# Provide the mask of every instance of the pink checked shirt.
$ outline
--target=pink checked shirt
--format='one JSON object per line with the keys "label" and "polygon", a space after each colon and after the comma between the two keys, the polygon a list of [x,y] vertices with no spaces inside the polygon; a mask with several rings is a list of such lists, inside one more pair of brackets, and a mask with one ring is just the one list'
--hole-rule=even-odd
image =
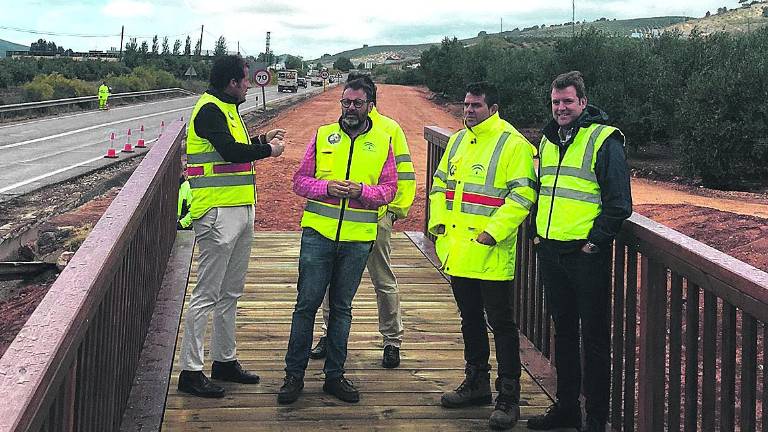
{"label": "pink checked shirt", "polygon": [[[363,209],[376,209],[391,202],[394,198],[397,190],[397,174],[395,160],[391,146],[387,159],[383,166],[378,185],[363,185],[361,196],[356,200]],[[293,178],[293,191],[298,195],[309,199],[320,200],[332,198],[327,192],[328,180],[320,180],[315,178],[316,134],[307,147],[305,155],[299,168]]]}

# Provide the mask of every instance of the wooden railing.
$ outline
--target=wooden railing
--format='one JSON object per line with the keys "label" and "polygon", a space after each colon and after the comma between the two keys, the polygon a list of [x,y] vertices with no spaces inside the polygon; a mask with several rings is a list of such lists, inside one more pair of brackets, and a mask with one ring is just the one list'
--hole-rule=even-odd
{"label": "wooden railing", "polygon": [[176,210],[181,163],[180,154],[184,130],[182,121],[171,125],[148,153],[41,302],[0,360],[0,388],[4,397],[0,409],[0,431],[118,431],[169,254],[175,238]]}
{"label": "wooden railing", "polygon": [[[768,327],[768,274],[645,217],[634,214],[624,225],[614,247],[611,313],[612,369],[610,422],[613,430],[650,432],[667,431],[768,431],[768,391],[768,359],[765,355]],[[553,360],[553,330],[538,272],[536,256],[527,231],[524,226],[519,232],[517,277],[515,282],[514,309],[521,333],[548,359]],[[432,173],[444,151],[448,136],[446,130],[427,126],[423,132],[428,142],[429,173],[425,176],[427,195],[432,185]],[[553,381],[541,380],[549,395],[554,395]]]}

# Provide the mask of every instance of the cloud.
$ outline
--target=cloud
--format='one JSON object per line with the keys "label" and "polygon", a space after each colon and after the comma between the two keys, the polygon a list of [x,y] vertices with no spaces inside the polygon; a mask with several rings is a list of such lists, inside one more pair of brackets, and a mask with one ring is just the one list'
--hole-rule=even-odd
{"label": "cloud", "polygon": [[106,16],[123,18],[130,17],[151,16],[154,11],[153,5],[147,2],[128,0],[112,0],[102,8],[102,14]]}

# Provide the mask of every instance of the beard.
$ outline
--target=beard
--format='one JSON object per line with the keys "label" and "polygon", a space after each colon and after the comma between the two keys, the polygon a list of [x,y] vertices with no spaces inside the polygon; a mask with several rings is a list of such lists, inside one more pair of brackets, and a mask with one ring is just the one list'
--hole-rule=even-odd
{"label": "beard", "polygon": [[342,120],[342,124],[346,127],[350,129],[355,129],[359,127],[362,122],[362,121],[359,116],[358,116],[354,114],[348,114],[343,116]]}

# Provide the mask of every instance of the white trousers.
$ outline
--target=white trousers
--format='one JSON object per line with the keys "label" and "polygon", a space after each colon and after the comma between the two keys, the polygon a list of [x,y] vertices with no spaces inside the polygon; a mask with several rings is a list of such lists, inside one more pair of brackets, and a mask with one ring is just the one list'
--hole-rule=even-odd
{"label": "white trousers", "polygon": [[237,302],[243,291],[249,261],[254,229],[254,206],[214,207],[199,219],[192,221],[199,250],[198,279],[185,314],[185,325],[179,361],[180,370],[202,371],[204,366],[204,340],[209,315],[213,314],[210,355],[213,361],[226,362],[236,359],[235,327]]}

